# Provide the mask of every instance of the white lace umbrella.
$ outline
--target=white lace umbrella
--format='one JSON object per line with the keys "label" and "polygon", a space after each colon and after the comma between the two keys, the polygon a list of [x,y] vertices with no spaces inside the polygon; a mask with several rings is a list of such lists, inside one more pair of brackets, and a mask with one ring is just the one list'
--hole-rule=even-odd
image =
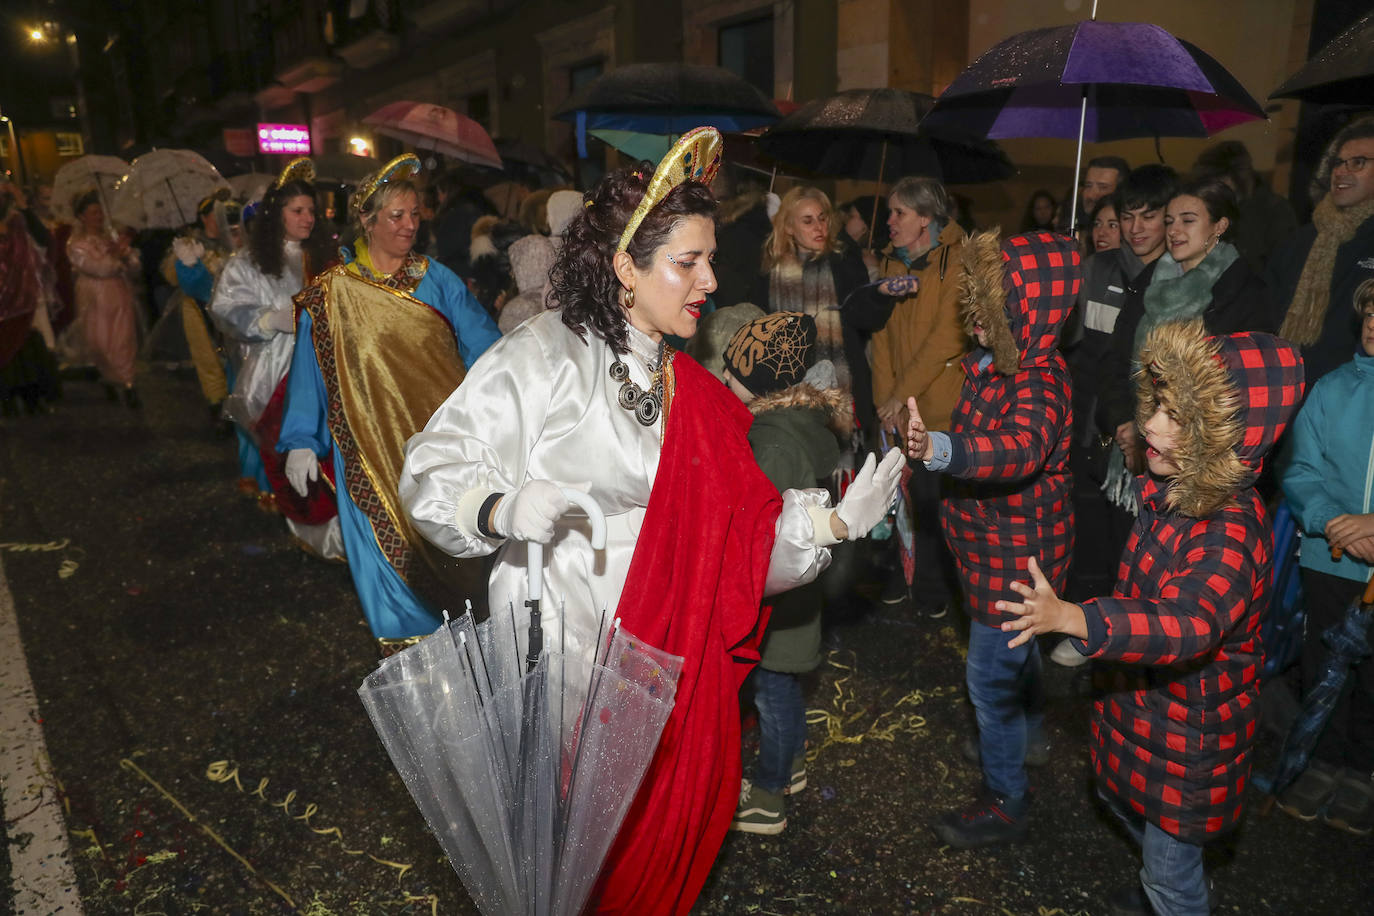
{"label": "white lace umbrella", "polygon": [[86,155],[64,164],[57,172],[53,181],[52,204],[54,215],[63,220],[73,220],[72,204],[76,197],[92,190],[99,194],[103,207],[108,215],[115,186],[130,169],[130,164],[117,157],[100,155]]}
{"label": "white lace umbrella", "polygon": [[235,200],[249,203],[262,200],[267,190],[277,181],[277,176],[263,173],[251,172],[229,177],[227,181]]}
{"label": "white lace umbrella", "polygon": [[133,162],[128,173],[115,189],[109,215],[115,222],[136,228],[179,228],[194,221],[199,203],[219,188],[227,188],[228,184],[213,165],[201,155],[189,150],[160,148],[137,158]]}

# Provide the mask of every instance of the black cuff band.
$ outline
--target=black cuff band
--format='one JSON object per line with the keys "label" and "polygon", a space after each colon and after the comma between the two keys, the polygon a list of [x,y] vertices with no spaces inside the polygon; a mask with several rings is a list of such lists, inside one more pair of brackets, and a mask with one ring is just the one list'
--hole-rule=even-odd
{"label": "black cuff band", "polygon": [[491,493],[484,501],[479,509],[476,521],[478,532],[485,537],[495,539],[500,539],[504,537],[491,529],[488,524],[491,513],[496,504],[506,494],[500,493]]}

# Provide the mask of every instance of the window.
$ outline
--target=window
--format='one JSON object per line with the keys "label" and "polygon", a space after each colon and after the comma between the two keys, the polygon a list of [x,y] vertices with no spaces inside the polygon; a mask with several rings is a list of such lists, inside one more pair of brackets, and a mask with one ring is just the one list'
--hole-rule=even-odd
{"label": "window", "polygon": [[78,157],[84,155],[84,147],[82,136],[78,133],[56,132],[56,141],[57,155],[64,157]]}
{"label": "window", "polygon": [[466,96],[465,101],[466,112],[467,116],[481,125],[490,132],[491,124],[490,98],[489,93],[484,91]]}
{"label": "window", "polygon": [[75,97],[58,96],[49,99],[49,109],[52,117],[56,119],[76,120],[78,116]]}
{"label": "window", "polygon": [[734,73],[761,90],[765,96],[772,98],[774,94],[774,18],[770,15],[722,26],[718,29],[718,60],[721,67]]}
{"label": "window", "polygon": [[569,68],[570,87],[574,93],[604,73],[604,62],[599,60],[577,65]]}
{"label": "window", "polygon": [[[582,186],[591,187],[606,173],[607,145],[601,140],[589,135],[586,139],[587,157],[580,159],[579,170]],[[569,68],[569,81],[571,93],[575,93],[604,73],[604,61],[597,60],[576,65]]]}

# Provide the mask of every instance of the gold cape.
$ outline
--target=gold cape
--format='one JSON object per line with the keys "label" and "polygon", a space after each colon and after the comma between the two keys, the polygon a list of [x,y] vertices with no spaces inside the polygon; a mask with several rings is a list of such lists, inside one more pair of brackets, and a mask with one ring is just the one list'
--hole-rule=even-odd
{"label": "gold cape", "polygon": [[461,606],[463,599],[484,600],[486,590],[481,561],[457,560],[432,545],[415,530],[399,503],[398,486],[407,439],[421,430],[466,375],[452,326],[434,308],[410,295],[424,275],[425,259],[411,256],[395,274],[378,281],[338,266],[329,269],[297,297],[297,303],[312,316],[313,343],[328,397],[328,426],[343,459],[345,491],[370,520],[378,548],[416,594],[439,609]]}

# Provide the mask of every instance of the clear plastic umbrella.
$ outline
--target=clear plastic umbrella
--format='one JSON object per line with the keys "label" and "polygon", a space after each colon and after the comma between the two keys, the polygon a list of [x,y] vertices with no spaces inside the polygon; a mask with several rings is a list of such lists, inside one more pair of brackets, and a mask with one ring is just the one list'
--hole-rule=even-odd
{"label": "clear plastic umbrella", "polygon": [[181,149],[158,149],[136,158],[125,176],[115,188],[109,214],[114,221],[135,228],[179,228],[194,221],[200,202],[219,189],[229,187],[213,164],[194,151]]}
{"label": "clear plastic umbrella", "polygon": [[[396,768],[475,903],[484,914],[575,914],[581,911],[652,757],[673,704],[682,660],[644,644],[614,623],[595,640],[595,656],[563,651],[562,645],[541,647],[537,610],[542,597],[542,548],[530,544],[530,632],[521,633],[513,606],[477,623],[470,610],[413,647],[388,658],[363,683],[359,694]],[[605,517],[585,493],[566,491],[592,520],[592,544],[605,547]]]}

